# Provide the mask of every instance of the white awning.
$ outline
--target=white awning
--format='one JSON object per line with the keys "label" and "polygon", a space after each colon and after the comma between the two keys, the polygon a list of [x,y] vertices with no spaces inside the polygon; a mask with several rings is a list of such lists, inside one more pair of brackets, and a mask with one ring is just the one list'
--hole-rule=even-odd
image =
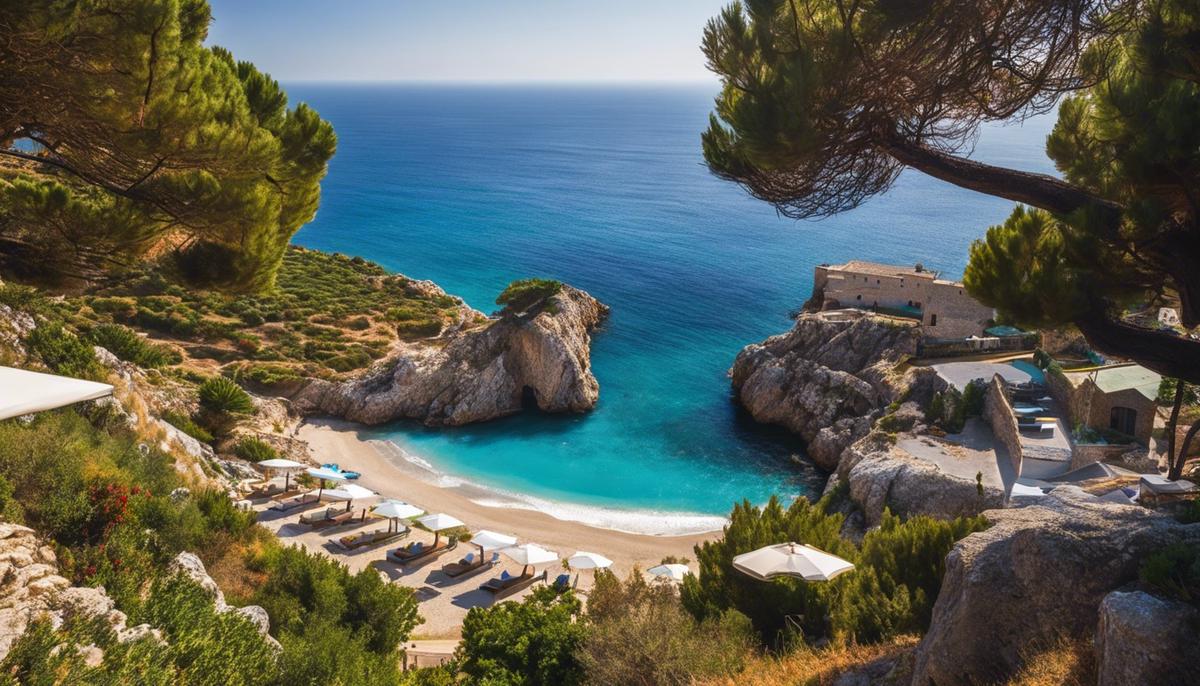
{"label": "white awning", "polygon": [[0,367],[0,420],[57,408],[76,403],[111,396],[113,389],[112,385],[7,367]]}

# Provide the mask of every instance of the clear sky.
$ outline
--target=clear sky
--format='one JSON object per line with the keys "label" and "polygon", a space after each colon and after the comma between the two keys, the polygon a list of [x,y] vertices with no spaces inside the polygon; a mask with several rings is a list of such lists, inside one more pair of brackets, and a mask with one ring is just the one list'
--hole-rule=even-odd
{"label": "clear sky", "polygon": [[699,45],[703,26],[728,0],[280,0],[210,0],[214,17],[208,44],[226,46],[240,59],[247,59],[280,80],[494,81],[695,81],[716,80],[705,68]]}

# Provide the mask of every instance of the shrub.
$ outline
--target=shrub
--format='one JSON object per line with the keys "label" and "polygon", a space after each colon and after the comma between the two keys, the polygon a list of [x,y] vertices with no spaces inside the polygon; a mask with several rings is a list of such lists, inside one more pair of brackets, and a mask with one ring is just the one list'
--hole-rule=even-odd
{"label": "shrub", "polygon": [[551,297],[559,293],[563,287],[562,281],[534,278],[512,281],[499,295],[496,299],[496,304],[504,306],[505,312],[521,312],[541,303]]}
{"label": "shrub", "polygon": [[253,414],[254,406],[250,397],[236,382],[221,376],[215,376],[205,381],[199,388],[199,400],[201,405],[210,411],[227,414]]}
{"label": "shrub", "polygon": [[30,350],[38,356],[47,367],[60,374],[72,377],[97,380],[103,378],[103,369],[96,359],[93,347],[63,328],[62,323],[45,323],[30,332],[26,340]]}
{"label": "shrub", "polygon": [[504,602],[488,608],[474,607],[467,614],[462,629],[462,640],[456,654],[458,669],[468,677],[469,683],[510,684],[526,684],[532,686],[570,686],[582,683],[585,675],[579,652],[586,636],[586,626],[580,622],[581,603],[570,591],[560,594],[551,586],[541,586],[521,602]]}
{"label": "shrub", "polygon": [[195,439],[204,443],[210,443],[214,440],[214,436],[208,431],[199,425],[189,416],[171,411],[166,411],[162,413],[161,418],[176,428]]}
{"label": "shrub", "polygon": [[1155,590],[1170,597],[1200,606],[1200,546],[1181,543],[1177,543],[1168,546],[1150,555],[1142,562],[1139,573],[1141,581]]}
{"label": "shrub", "polygon": [[412,321],[402,321],[396,325],[397,332],[402,337],[407,339],[433,337],[441,333],[443,326],[443,322],[438,318],[433,319]]}
{"label": "shrub", "polygon": [[102,324],[93,328],[88,335],[91,342],[105,348],[121,359],[145,368],[157,368],[182,362],[182,355],[169,346],[149,343],[135,332],[127,327],[117,324]]}
{"label": "shrub", "polygon": [[[875,641],[926,628],[944,569],[944,558],[956,540],[985,526],[983,518],[961,518],[949,523],[918,516],[905,522],[886,512],[880,527],[867,533],[859,547],[838,535],[845,516],[832,510],[832,499],[828,496],[813,504],[801,497],[785,510],[775,497],[762,509],[752,506],[747,502],[735,506],[722,538],[699,546],[699,575],[686,577],[682,589],[683,604],[698,619],[714,618],[732,607],[747,616],[767,646],[786,639],[786,617],[799,618],[798,625],[807,637],[844,637],[862,642]],[[855,570],[828,583],[813,584],[786,578],[764,583],[731,571],[733,556],[785,540],[806,543],[855,563]]]}
{"label": "shrub", "polygon": [[657,684],[685,686],[705,677],[733,676],[741,669],[752,645],[752,631],[747,619],[732,609],[717,617],[698,622],[684,610],[672,585],[647,583],[636,568],[623,584],[610,572],[597,572],[596,582],[589,595],[588,612],[590,627],[582,648],[582,660],[586,667],[588,682],[596,684]]}
{"label": "shrub", "polygon": [[252,462],[259,462],[265,460],[278,458],[278,452],[268,443],[260,439],[252,437],[244,437],[239,441],[234,450],[235,454],[242,459]]}

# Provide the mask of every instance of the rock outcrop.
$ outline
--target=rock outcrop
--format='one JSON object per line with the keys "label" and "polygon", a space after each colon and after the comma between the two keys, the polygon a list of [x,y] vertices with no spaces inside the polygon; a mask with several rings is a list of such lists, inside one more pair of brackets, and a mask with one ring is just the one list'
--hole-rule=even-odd
{"label": "rock outcrop", "polygon": [[177,555],[170,565],[170,571],[183,575],[195,582],[212,598],[216,611],[220,613],[233,612],[243,617],[255,625],[259,632],[270,644],[281,649],[280,644],[269,634],[270,624],[269,616],[263,607],[252,605],[237,607],[228,605],[222,592],[214,580],[209,576],[203,563],[198,556],[189,552],[182,552]]}
{"label": "rock outcrop", "polygon": [[161,641],[161,635],[148,625],[127,626],[127,615],[115,609],[114,601],[108,597],[103,588],[73,587],[69,580],[59,575],[54,551],[39,540],[33,530],[23,526],[0,522],[0,660],[4,657],[32,622],[40,618],[46,619],[57,629],[66,619],[74,617],[100,618],[111,626],[119,641],[130,641],[149,636]]}
{"label": "rock outcrop", "polygon": [[738,399],[758,422],[780,425],[801,436],[808,445],[808,455],[822,468],[834,470],[844,449],[867,434],[885,407],[899,396],[907,382],[895,369],[900,362],[914,354],[921,334],[918,326],[859,312],[801,314],[789,332],[743,348],[730,371],[734,391]]}
{"label": "rock outcrop", "polygon": [[1005,495],[1001,489],[989,485],[980,490],[980,484],[943,471],[933,463],[916,457],[893,445],[886,436],[877,433],[859,441],[846,450],[838,466],[837,479],[849,485],[849,496],[863,512],[867,526],[878,526],[885,508],[904,516],[924,515],[942,519],[978,515],[987,509],[1004,507]]}
{"label": "rock outcrop", "polygon": [[1125,592],[1119,591],[1108,594],[1100,605],[1100,621],[1096,635],[1098,686],[1124,686],[1132,684],[1195,684],[1200,682],[1195,666],[1200,656],[1200,649],[1195,640],[1197,627],[1200,622],[1200,611],[1185,603],[1163,599],[1137,590]]}
{"label": "rock outcrop", "polygon": [[519,412],[527,401],[548,412],[581,412],[591,409],[598,399],[599,385],[590,367],[590,335],[608,313],[608,308],[583,291],[567,286],[531,312],[498,318],[482,328],[464,330],[448,335],[443,345],[409,345],[385,365],[349,382],[311,381],[292,398],[294,408],[302,413],[330,415],[366,424],[377,424],[403,418],[420,420],[428,425],[459,425],[493,419]]}
{"label": "rock outcrop", "polygon": [[1171,543],[1200,543],[1200,524],[1184,525],[1171,518],[1145,509],[1105,503],[1072,486],[1061,486],[1032,506],[985,512],[993,526],[958,542],[947,557],[946,571],[929,630],[918,647],[912,684],[993,683],[1015,674],[1031,646],[1050,645],[1063,638],[1092,637],[1098,625],[1105,596],[1135,579],[1144,556]]}

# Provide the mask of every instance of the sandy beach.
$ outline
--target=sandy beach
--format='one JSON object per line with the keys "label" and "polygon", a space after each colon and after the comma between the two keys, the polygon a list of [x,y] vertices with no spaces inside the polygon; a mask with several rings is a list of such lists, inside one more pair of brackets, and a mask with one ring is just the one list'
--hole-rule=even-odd
{"label": "sandy beach", "polygon": [[[694,545],[719,536],[719,532],[683,535],[653,535],[622,532],[559,519],[538,511],[482,505],[474,501],[464,489],[439,487],[397,466],[377,443],[359,439],[355,424],[325,420],[302,425],[297,436],[309,443],[311,456],[319,462],[337,461],[343,469],[361,472],[362,476],[357,483],[386,497],[404,500],[431,513],[444,512],[462,520],[472,530],[487,529],[516,536],[520,542],[533,542],[554,551],[564,558],[579,550],[596,552],[614,560],[613,571],[623,577],[635,566],[642,569],[658,564],[665,556],[687,557],[695,569]],[[476,587],[502,570],[519,573],[519,565],[505,559],[492,571],[461,579],[450,579],[438,571],[442,564],[456,560],[463,553],[456,551],[412,570],[384,561],[387,548],[397,544],[346,552],[337,545],[337,539],[365,528],[376,528],[381,522],[360,522],[315,531],[297,523],[301,514],[316,507],[281,513],[268,510],[269,501],[257,503],[261,522],[284,540],[328,553],[356,570],[373,565],[398,582],[417,589],[425,623],[416,629],[416,638],[457,638],[463,618],[471,607],[490,604],[491,596]],[[578,586],[584,590],[591,585],[591,571],[579,573]],[[432,541],[432,534],[415,530],[406,540]],[[564,570],[553,564],[549,568],[550,579]]]}

